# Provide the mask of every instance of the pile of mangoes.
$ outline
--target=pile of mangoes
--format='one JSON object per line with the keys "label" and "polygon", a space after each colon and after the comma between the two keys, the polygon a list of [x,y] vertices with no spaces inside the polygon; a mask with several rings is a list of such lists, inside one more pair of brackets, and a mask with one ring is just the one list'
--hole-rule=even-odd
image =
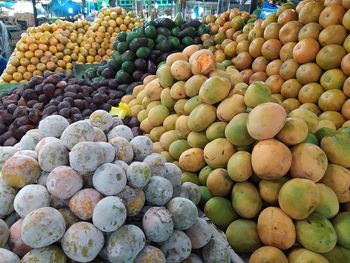
{"label": "pile of mangoes", "polygon": [[156,75],[147,77],[142,85],[135,87],[133,95],[124,96],[123,101],[128,102],[132,112],[141,122],[140,126],[154,142],[154,151],[158,152],[170,162],[177,164],[182,170],[181,183],[190,182],[200,185],[201,197],[200,205],[208,217],[221,229],[226,232],[227,239],[234,250],[243,253],[251,253],[250,262],[289,262],[300,262],[300,257],[319,262],[347,262],[350,258],[349,236],[345,235],[350,226],[350,171],[350,136],[349,122],[341,128],[337,129],[332,121],[320,118],[314,113],[304,108],[297,108],[288,113],[276,96],[272,94],[268,85],[261,82],[255,82],[248,86],[243,81],[243,76],[233,67],[223,68],[215,68],[215,57],[210,50],[198,50],[198,46],[190,46],[181,53],[176,53],[169,56],[166,63],[158,69]]}

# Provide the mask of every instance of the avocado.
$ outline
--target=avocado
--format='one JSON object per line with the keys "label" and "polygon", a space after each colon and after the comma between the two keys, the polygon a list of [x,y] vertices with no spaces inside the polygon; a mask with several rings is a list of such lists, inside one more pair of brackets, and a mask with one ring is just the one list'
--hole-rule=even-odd
{"label": "avocado", "polygon": [[176,14],[175,21],[176,26],[180,26],[184,23],[184,19],[182,13],[183,12],[179,12]]}
{"label": "avocado", "polygon": [[178,37],[181,38],[188,36],[193,38],[194,37],[197,35],[197,30],[193,27],[188,27],[182,30],[182,31],[178,33]]}
{"label": "avocado", "polygon": [[155,44],[153,40],[153,39],[148,38],[148,40],[147,47],[152,50],[154,48]]}
{"label": "avocado", "polygon": [[148,38],[152,38],[152,39],[156,37],[157,35],[157,31],[156,27],[155,27],[151,25],[150,25],[146,27],[145,30],[145,36]]}
{"label": "avocado", "polygon": [[112,48],[113,50],[117,50],[118,44],[121,42],[117,40],[113,43]]}
{"label": "avocado", "polygon": [[123,62],[128,61],[134,61],[136,58],[136,56],[134,52],[130,50],[125,51],[122,55],[122,60]]}
{"label": "avocado", "polygon": [[198,20],[196,19],[192,19],[194,20],[190,20],[184,24],[181,25],[181,29],[184,29],[188,27],[192,27],[197,28],[201,25],[203,24]]}
{"label": "avocado", "polygon": [[170,30],[164,27],[159,27],[157,30],[158,34],[159,34],[163,35],[167,37],[171,35],[171,34]]}
{"label": "avocado", "polygon": [[136,51],[136,55],[138,58],[142,58],[146,59],[150,56],[151,52],[151,50],[147,47],[141,47]]}
{"label": "avocado", "polygon": [[113,78],[113,77],[115,73],[115,72],[112,68],[108,68],[108,67],[103,70],[101,75],[103,75],[101,76],[107,79],[112,78]]}
{"label": "avocado", "polygon": [[144,28],[140,27],[142,28],[134,28],[136,33],[141,37],[144,37],[145,36],[145,32]]}
{"label": "avocado", "polygon": [[198,29],[198,34],[201,35],[202,35],[209,32],[209,29],[207,25],[203,24],[199,26]]}
{"label": "avocado", "polygon": [[128,44],[125,42],[119,42],[119,44],[117,46],[117,51],[119,51],[120,53],[124,53],[127,49],[128,51]]}
{"label": "avocado", "polygon": [[175,22],[168,18],[159,18],[155,20],[156,26],[159,27],[164,27],[170,29],[171,29],[176,26]]}
{"label": "avocado", "polygon": [[120,41],[121,42],[126,41],[126,39],[127,33],[122,31],[123,32],[121,32],[118,34],[116,39]]}
{"label": "avocado", "polygon": [[169,52],[172,48],[172,44],[166,39],[167,40],[163,40],[156,45],[157,49],[158,49],[163,52]]}
{"label": "avocado", "polygon": [[178,33],[182,31],[181,30],[179,27],[174,27],[171,31],[172,35],[174,36],[178,36]]}
{"label": "avocado", "polygon": [[121,55],[116,55],[118,56],[112,56],[112,58],[116,63],[117,65],[118,63],[119,67],[121,66],[122,62],[123,62],[122,57]]}
{"label": "avocado", "polygon": [[116,80],[117,78],[118,83],[123,84],[127,84],[131,82],[132,80],[131,76],[130,75],[130,74],[123,70],[120,70],[116,73],[115,78]]}
{"label": "avocado", "polygon": [[193,44],[194,42],[193,38],[189,36],[187,36],[183,38],[181,42],[182,42],[182,44],[186,45],[184,46],[189,46]]}
{"label": "avocado", "polygon": [[131,61],[126,61],[122,63],[121,69],[124,70],[126,72],[131,74],[134,71],[135,67],[134,63]]}
{"label": "avocado", "polygon": [[156,43],[159,43],[164,40],[167,40],[167,37],[163,35],[159,34],[158,36],[157,34]]}
{"label": "avocado", "polygon": [[146,71],[147,69],[147,62],[146,60],[141,58],[137,58],[134,62],[134,64],[137,70]]}
{"label": "avocado", "polygon": [[114,70],[118,70],[120,68],[120,64],[117,63],[114,59],[110,58],[111,59],[108,59],[107,63],[108,67],[114,69]]}
{"label": "avocado", "polygon": [[136,38],[131,41],[129,45],[130,49],[131,50],[135,52],[141,47],[143,47],[147,46],[148,42],[148,39],[144,37],[140,37],[142,38]]}
{"label": "avocado", "polygon": [[140,35],[136,32],[131,32],[127,34],[126,41],[128,44],[134,39],[140,37]]}
{"label": "avocado", "polygon": [[167,39],[169,39],[169,41],[171,44],[175,49],[179,48],[180,44],[180,40],[176,37],[175,36],[171,36]]}

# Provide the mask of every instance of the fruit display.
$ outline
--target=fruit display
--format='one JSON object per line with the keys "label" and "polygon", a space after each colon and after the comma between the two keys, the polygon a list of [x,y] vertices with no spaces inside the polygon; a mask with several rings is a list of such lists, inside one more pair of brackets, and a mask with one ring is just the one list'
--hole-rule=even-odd
{"label": "fruit display", "polygon": [[0,248],[0,257],[8,262],[51,262],[53,258],[57,262],[157,262],[161,263],[172,262],[223,262],[231,262],[228,244],[222,239],[214,237],[206,220],[198,216],[197,204],[200,199],[199,187],[192,183],[181,184],[181,170],[175,165],[166,161],[160,154],[152,153],[153,143],[147,136],[133,136],[132,130],[114,118],[106,111],[99,110],[92,113],[88,119],[79,121],[69,125],[68,120],[58,115],[52,115],[39,122],[39,129],[28,131],[26,135],[33,138],[31,146],[21,144],[17,147],[0,147],[1,158],[0,195],[0,244],[6,248]]}
{"label": "fruit display", "polygon": [[10,59],[6,69],[0,79],[4,83],[28,82],[32,76],[42,76],[45,71],[54,71],[58,73],[71,72],[73,67],[71,63],[98,63],[102,60],[106,60],[112,55],[112,45],[116,37],[119,32],[129,32],[135,27],[140,27],[142,24],[138,18],[135,18],[133,13],[128,13],[119,6],[114,8],[103,8],[92,23],[86,20],[80,20],[73,23],[71,22],[59,20],[51,24],[45,23],[37,27],[28,28],[26,33],[22,35],[20,41],[16,44],[16,48]]}
{"label": "fruit display", "polygon": [[[244,75],[232,66],[226,68],[216,64],[214,53],[209,50],[198,50],[190,45],[182,53],[169,56],[165,65],[159,67],[155,75],[148,76],[141,85],[135,87],[133,94],[124,96],[122,101],[129,103],[132,112],[140,122],[140,127],[153,141],[153,150],[161,154],[168,162],[172,162],[182,169],[181,181],[184,185],[189,182],[200,186],[201,199],[199,203],[206,215],[217,227],[226,232],[227,239],[233,249],[239,253],[252,253],[249,262],[299,262],[304,258],[317,262],[346,262],[350,260],[349,254],[350,248],[343,240],[346,227],[350,227],[349,212],[350,194],[349,190],[350,176],[349,167],[350,131],[344,117],[338,112],[343,121],[333,117],[323,118],[315,113],[306,107],[288,108],[281,100],[280,94],[272,89],[268,82],[254,81],[249,85],[244,82]],[[334,102],[329,101],[323,105],[331,106]],[[339,92],[343,93],[344,88],[340,87]],[[321,96],[328,91],[323,91]]]}
{"label": "fruit display", "polygon": [[201,43],[200,36],[207,31],[207,26],[196,20],[190,20],[185,23],[180,13],[174,21],[167,18],[161,18],[145,23],[142,28],[137,28],[131,32],[127,33],[123,32],[119,33],[113,45],[114,52],[107,62],[101,62],[99,67],[91,69],[86,74],[89,79],[115,78],[119,84],[121,89],[128,87],[128,84],[135,83],[127,88],[127,93],[131,93],[133,88],[143,80],[148,74],[155,74],[158,64],[164,61],[170,54],[182,51],[186,47],[195,43],[197,44]]}
{"label": "fruit display", "polygon": [[112,44],[114,43],[115,39],[119,32],[130,32],[134,27],[136,28],[141,27],[142,24],[140,20],[134,16],[133,12],[128,12],[120,7],[113,8],[103,8],[99,13],[79,43],[79,51],[78,56],[73,58],[79,63],[98,63],[102,60],[108,60],[112,53]]}
{"label": "fruit display", "polygon": [[[117,107],[121,99],[125,92],[118,89],[114,80],[101,80],[100,82],[92,84],[83,80],[79,80],[70,75],[46,72],[43,77],[39,76],[34,77],[28,82],[23,84],[9,92],[0,94],[0,145],[8,146],[12,146],[21,141],[22,137],[30,130],[38,127],[39,122],[44,118],[48,116],[57,114],[67,118],[68,122],[71,123],[88,118],[93,111],[100,109],[110,111],[111,107]],[[136,118],[126,118],[131,126],[136,128],[139,124]]]}

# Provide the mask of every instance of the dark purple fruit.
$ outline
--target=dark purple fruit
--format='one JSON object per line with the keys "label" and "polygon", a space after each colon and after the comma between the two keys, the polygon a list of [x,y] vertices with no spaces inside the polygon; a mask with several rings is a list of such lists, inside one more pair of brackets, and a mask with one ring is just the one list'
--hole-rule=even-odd
{"label": "dark purple fruit", "polygon": [[14,146],[18,141],[13,137],[12,137],[8,139],[3,142],[3,146]]}
{"label": "dark purple fruit", "polygon": [[30,89],[28,89],[24,91],[22,95],[23,98],[28,101],[31,100],[36,100],[38,97],[34,90]]}
{"label": "dark purple fruit", "polygon": [[69,118],[70,114],[70,108],[63,108],[59,111],[59,115],[60,115],[66,118]]}

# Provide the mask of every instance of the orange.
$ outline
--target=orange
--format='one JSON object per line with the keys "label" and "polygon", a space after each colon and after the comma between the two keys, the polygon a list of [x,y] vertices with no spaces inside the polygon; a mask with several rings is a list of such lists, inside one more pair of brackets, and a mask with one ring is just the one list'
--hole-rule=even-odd
{"label": "orange", "polygon": [[32,59],[30,58],[34,57],[34,52],[32,51],[26,51],[25,53],[25,57],[29,59]]}
{"label": "orange", "polygon": [[121,25],[119,26],[121,27],[119,27],[121,31],[125,31],[124,32],[127,30],[127,26],[123,24]]}
{"label": "orange", "polygon": [[38,49],[38,45],[34,43],[33,43],[29,45],[29,50],[33,52],[37,50]]}
{"label": "orange", "polygon": [[324,92],[322,87],[320,84],[316,83],[311,83],[304,85],[300,90],[298,94],[298,98],[301,103],[312,103],[316,104],[318,101],[322,93]]}
{"label": "orange", "polygon": [[344,117],[346,120],[350,120],[350,99],[349,99],[347,100],[346,100],[342,107],[342,108],[341,112]]}
{"label": "orange", "polygon": [[49,50],[52,54],[56,54],[57,52],[58,51],[56,46],[51,46],[50,45]]}
{"label": "orange", "polygon": [[294,110],[295,109],[296,109],[300,106],[300,102],[297,99],[293,98],[288,98],[282,101],[282,105],[288,113]]}
{"label": "orange", "polygon": [[27,67],[27,71],[30,72],[34,72],[37,68],[33,65],[28,65]]}
{"label": "orange", "polygon": [[267,59],[262,56],[255,58],[252,64],[252,70],[255,72],[260,72],[258,71],[263,72],[261,71],[265,72],[266,70],[267,65],[269,62]]}
{"label": "orange", "polygon": [[40,59],[44,54],[44,52],[42,50],[38,49],[39,50],[35,50],[34,55],[36,57]]}
{"label": "orange", "polygon": [[337,129],[338,129],[342,126],[345,121],[345,119],[342,115],[342,114],[336,111],[326,111],[319,115],[319,120],[328,120],[334,123]]}
{"label": "orange", "polygon": [[343,86],[346,76],[341,69],[332,69],[323,73],[322,77],[321,75],[320,83],[325,90],[334,89],[341,89]]}
{"label": "orange", "polygon": [[60,67],[57,67],[55,70],[56,73],[64,73],[64,69]]}
{"label": "orange", "polygon": [[319,46],[318,41],[312,38],[307,38],[303,39],[297,43],[293,50],[293,57],[296,62],[300,64],[301,64],[314,61],[318,52],[320,47]]}
{"label": "orange", "polygon": [[72,57],[67,55],[63,57],[63,59],[66,63],[71,62],[72,59],[70,58]]}
{"label": "orange", "polygon": [[21,65],[26,67],[27,66],[30,64],[30,60],[27,58],[25,57],[20,59],[20,63]]}
{"label": "orange", "polygon": [[8,82],[12,81],[13,80],[12,75],[9,74],[5,72],[4,74],[3,72],[2,79],[3,81]]}
{"label": "orange", "polygon": [[279,71],[279,75],[285,80],[294,79],[296,75],[297,69],[299,68],[299,64],[295,61],[293,59],[289,59],[282,63]]}
{"label": "orange", "polygon": [[65,45],[61,43],[58,43],[57,46],[57,50],[59,51],[63,51],[65,49]]}
{"label": "orange", "polygon": [[57,66],[60,67],[65,68],[66,64],[63,60],[58,60],[57,62]]}
{"label": "orange", "polygon": [[350,76],[350,54],[348,54],[344,56],[341,62],[341,68],[344,73],[349,76]]}
{"label": "orange", "polygon": [[346,54],[346,52],[342,46],[332,44],[334,45],[328,45],[322,48],[318,53],[316,57],[316,61],[319,66],[323,69],[326,70],[334,68],[338,68],[341,64],[342,57],[343,58]]}
{"label": "orange", "polygon": [[27,71],[27,68],[23,66],[19,66],[17,69],[17,72],[19,72],[23,74],[24,73]]}
{"label": "orange", "polygon": [[339,4],[334,4],[336,5],[327,6],[321,13],[319,17],[319,24],[324,28],[325,28],[330,25],[342,24],[342,19],[345,13],[345,10],[343,6]]}
{"label": "orange", "polygon": [[57,63],[58,59],[57,57],[53,56],[51,56],[50,59],[51,62]]}
{"label": "orange", "polygon": [[[250,43],[249,48],[249,53],[255,58],[261,56],[261,49],[265,41],[265,39],[260,37],[261,38],[256,38]],[[234,41],[233,43],[235,43]]]}
{"label": "orange", "polygon": [[11,57],[9,62],[12,66],[17,67],[21,64],[20,63],[19,58],[15,57]]}
{"label": "orange", "polygon": [[54,55],[59,59],[63,59],[64,55],[62,52],[59,52]]}
{"label": "orange", "polygon": [[[42,71],[40,72],[44,72],[46,69],[46,65],[43,63],[38,63],[36,66],[37,70]],[[35,70],[33,73],[34,75]]]}
{"label": "orange", "polygon": [[73,67],[72,63],[66,63],[66,69],[72,69]]}
{"label": "orange", "polygon": [[49,60],[49,58],[45,56],[44,56],[40,58],[40,62],[46,64]]}
{"label": "orange", "polygon": [[38,46],[40,50],[44,51],[42,52],[48,51],[48,46],[44,44],[41,44],[41,42]]}
{"label": "orange", "polygon": [[298,39],[299,41],[306,38],[312,38],[316,40],[318,40],[319,35],[321,31],[322,30],[320,25],[317,23],[313,22],[305,25],[301,28],[298,35]]}
{"label": "orange", "polygon": [[33,65],[37,65],[40,61],[39,58],[35,57],[34,57],[30,59],[30,63]]}
{"label": "orange", "polygon": [[321,68],[315,63],[310,63],[312,62],[300,65],[296,72],[296,78],[301,84],[305,84],[315,82],[317,83],[319,80],[321,76],[322,72]]}
{"label": "orange", "polygon": [[289,79],[284,82],[281,87],[281,95],[285,98],[297,98],[300,90],[302,87],[302,85],[295,79]]}
{"label": "orange", "polygon": [[293,9],[288,9],[284,11],[278,16],[278,18],[277,22],[282,25],[283,25],[290,21],[297,20],[298,17],[296,11]]}
{"label": "orange", "polygon": [[45,56],[49,58],[53,56],[51,55],[53,55],[51,51],[47,51],[44,53],[44,57]]}
{"label": "orange", "polygon": [[320,97],[318,103],[319,106],[322,111],[339,111],[341,110],[343,105],[346,100],[346,96],[345,95],[341,90],[337,89],[332,89],[324,92]]}
{"label": "orange", "polygon": [[6,67],[6,73],[11,74],[15,73],[17,69],[16,67],[10,64]]}
{"label": "orange", "polygon": [[55,70],[56,68],[56,64],[55,63],[50,61],[51,62],[49,62],[46,64],[46,68],[51,71]]}
{"label": "orange", "polygon": [[26,72],[23,74],[23,78],[28,81],[31,79],[33,75],[32,72]]}
{"label": "orange", "polygon": [[283,78],[279,75],[272,75],[267,78],[266,83],[268,86],[272,94],[280,94],[282,85],[284,82]]}
{"label": "orange", "polygon": [[265,58],[269,60],[273,60],[279,58],[280,49],[282,48],[282,42],[276,39],[271,39],[264,42],[264,43],[262,47],[262,54]]}
{"label": "orange", "polygon": [[289,42],[297,42],[298,38],[299,31],[303,26],[301,22],[297,21],[290,21],[283,25],[279,32],[279,38],[282,43],[285,44]]}
{"label": "orange", "polygon": [[268,76],[275,75],[275,74],[279,74],[280,68],[283,63],[280,59],[277,59],[272,61],[267,65],[266,70],[266,72]]}
{"label": "orange", "polygon": [[22,80],[23,80],[23,75],[21,73],[17,72],[16,72],[11,76],[13,76],[13,80],[17,81],[18,82]]}

